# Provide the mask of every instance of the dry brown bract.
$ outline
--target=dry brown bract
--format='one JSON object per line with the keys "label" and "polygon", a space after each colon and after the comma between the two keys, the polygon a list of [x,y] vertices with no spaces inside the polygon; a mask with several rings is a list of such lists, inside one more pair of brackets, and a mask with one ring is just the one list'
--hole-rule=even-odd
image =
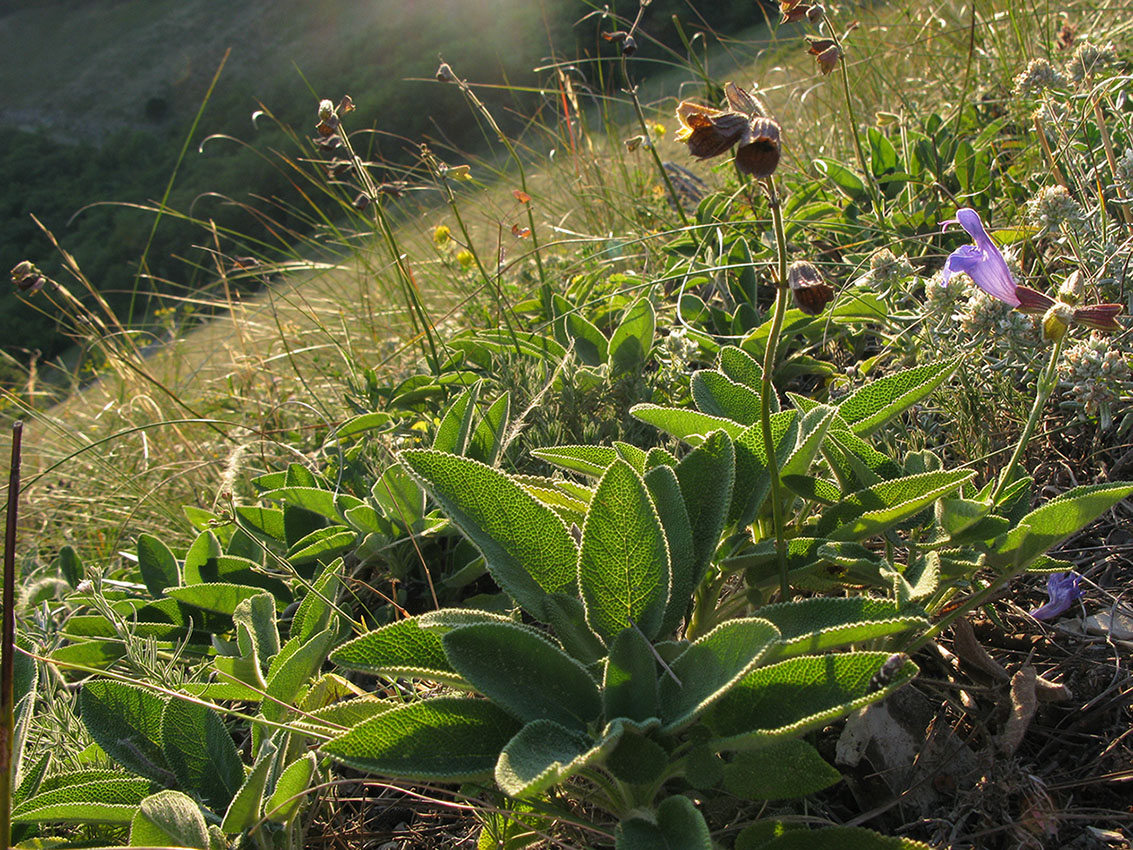
{"label": "dry brown bract", "polygon": [[682,126],[676,138],[687,143],[691,155],[700,159],[706,159],[723,154],[733,146],[737,146],[735,161],[737,169],[758,179],[769,177],[775,170],[779,162],[781,150],[779,124],[769,117],[759,100],[733,83],[728,83],[725,88],[731,109],[719,110],[684,100],[677,106],[677,116]]}

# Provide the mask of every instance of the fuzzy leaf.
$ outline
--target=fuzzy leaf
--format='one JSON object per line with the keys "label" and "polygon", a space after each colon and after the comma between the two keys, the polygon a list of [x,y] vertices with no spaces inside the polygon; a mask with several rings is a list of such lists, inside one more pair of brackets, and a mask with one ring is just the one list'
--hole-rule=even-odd
{"label": "fuzzy leaf", "polygon": [[167,596],[187,605],[213,612],[231,616],[242,602],[260,594],[264,591],[258,587],[225,583],[210,583],[206,584],[193,584],[182,587],[168,588],[165,592]]}
{"label": "fuzzy leaf", "polygon": [[504,792],[514,797],[528,797],[539,794],[597,759],[616,742],[617,737],[607,737],[598,743],[582,732],[565,727],[551,720],[541,719],[527,723],[501,751],[495,770],[496,782]]}
{"label": "fuzzy leaf", "polygon": [[976,474],[971,470],[959,470],[929,472],[881,483],[845,496],[838,505],[824,512],[816,530],[818,536],[826,536],[835,540],[860,540],[879,533],[915,515],[942,496],[955,491]]}
{"label": "fuzzy leaf", "polygon": [[149,779],[119,776],[72,783],[40,792],[12,810],[12,823],[52,822],[82,824],[100,823],[125,825],[130,823],[140,803],[150,792],[151,784]]}
{"label": "fuzzy leaf", "polygon": [[481,623],[454,629],[443,636],[442,643],[450,663],[474,688],[523,722],[539,719],[553,720],[567,727],[583,729],[601,713],[601,701],[597,686],[583,666],[545,638],[517,624],[497,623]]}
{"label": "fuzzy leaf", "polygon": [[[768,830],[761,821],[739,833],[735,845],[735,850],[932,850],[927,844],[909,839],[882,835],[867,829],[858,827],[832,827],[821,829],[796,828],[794,824],[774,825],[783,827],[776,830]],[[766,840],[769,832],[776,837]]]}
{"label": "fuzzy leaf", "polygon": [[244,781],[243,765],[230,734],[218,714],[209,707],[172,698],[165,707],[162,719],[162,733],[163,753],[181,788],[193,793],[215,811],[224,812]]}
{"label": "fuzzy leaf", "polygon": [[652,404],[639,404],[632,407],[630,412],[634,417],[694,446],[699,445],[707,435],[722,429],[735,440],[745,430],[745,426],[729,419],[683,408],[664,407]]}
{"label": "fuzzy leaf", "polygon": [[694,578],[696,570],[696,559],[691,524],[678,479],[673,467],[664,464],[651,466],[645,474],[644,479],[662,525],[670,554],[670,593],[658,635],[664,637],[671,635],[679,625],[690,605],[694,589]]}
{"label": "fuzzy leaf", "polygon": [[307,753],[290,763],[282,772],[270,797],[264,805],[264,812],[269,820],[276,823],[285,824],[297,815],[304,801],[306,793],[316,770],[316,758],[314,753]]}
{"label": "fuzzy leaf", "polygon": [[161,847],[165,846],[195,848],[199,850],[209,850],[209,838],[206,822],[198,804],[185,794],[172,790],[164,790],[150,796],[142,801],[131,823],[130,844],[134,846]]}
{"label": "fuzzy leaf", "polygon": [[562,469],[595,478],[601,477],[605,471],[618,457],[617,450],[611,447],[583,445],[564,445],[555,447],[530,450],[533,456]]}
{"label": "fuzzy leaf", "polygon": [[651,645],[639,630],[630,628],[622,631],[611,642],[605,669],[602,693],[605,717],[610,720],[621,717],[641,722],[660,715],[657,670]]}
{"label": "fuzzy leaf", "polygon": [[577,312],[570,312],[564,317],[566,332],[573,341],[575,354],[581,362],[588,366],[596,367],[601,365],[607,361],[609,350],[609,344],[601,330]]}
{"label": "fuzzy leaf", "polygon": [[651,302],[646,298],[639,298],[627,311],[611,337],[608,348],[608,362],[611,380],[628,373],[634,373],[642,367],[652,348],[655,329],[655,313]]}
{"label": "fuzzy leaf", "polygon": [[1091,523],[1100,515],[1133,493],[1133,484],[1125,482],[1077,487],[1060,495],[1024,516],[1016,527],[1010,531],[1001,547],[987,559],[999,567],[1009,565],[1017,569],[1025,567],[1050,548]]}
{"label": "fuzzy leaf", "polygon": [[174,778],[164,754],[162,743],[162,716],[168,700],[138,686],[109,680],[95,680],[85,683],[79,695],[79,707],[83,722],[91,736],[107,754],[134,773],[164,784],[170,784]]}
{"label": "fuzzy leaf", "polygon": [[413,780],[454,782],[484,780],[492,777],[500,752],[520,728],[520,724],[489,700],[458,698],[439,698],[396,708],[359,723],[345,734],[323,745],[321,751],[338,761],[360,770]]}
{"label": "fuzzy leaf", "polygon": [[925,616],[898,609],[897,604],[891,601],[861,596],[845,597],[818,597],[764,606],[758,610],[758,616],[771,622],[780,630],[781,644],[775,651],[776,659],[807,653],[816,653],[840,646],[862,642],[901,633],[914,628],[927,628],[930,624]]}
{"label": "fuzzy leaf", "polygon": [[672,676],[666,673],[660,679],[661,716],[664,723],[663,732],[672,732],[689,722],[724,695],[760,662],[779,636],[777,629],[769,622],[758,618],[728,620],[693,643],[671,663]]}
{"label": "fuzzy leaf", "polygon": [[733,443],[724,430],[714,432],[700,445],[683,458],[677,467],[676,472],[692,531],[692,540],[695,559],[693,568],[692,583],[694,589],[704,577],[713,558],[731,505],[733,483],[736,477],[736,455]]}
{"label": "fuzzy leaf", "polygon": [[929,395],[955,371],[961,361],[958,356],[935,363],[932,363],[895,373],[865,385],[843,400],[838,406],[839,412],[855,434],[863,436],[871,433],[887,421],[898,415]]}
{"label": "fuzzy leaf", "polygon": [[743,799],[754,800],[780,800],[800,797],[815,793],[841,780],[841,774],[823,759],[813,746],[799,739],[788,738],[772,742],[761,749],[737,753],[731,762],[724,767],[723,784],[726,791]]}
{"label": "fuzzy leaf", "polygon": [[147,589],[153,597],[160,597],[167,587],[176,587],[180,582],[180,574],[175,557],[168,547],[158,538],[148,534],[140,534],[137,546],[138,566]]}
{"label": "fuzzy leaf", "polygon": [[506,439],[510,413],[510,395],[505,391],[496,401],[491,404],[476,427],[468,443],[466,453],[468,457],[482,462],[489,466],[495,466]]}
{"label": "fuzzy leaf", "polygon": [[658,807],[655,822],[638,817],[632,817],[620,821],[615,830],[615,850],[711,850],[712,844],[710,834],[704,818],[691,800],[683,796],[673,796],[664,800]]}
{"label": "fuzzy leaf", "polygon": [[443,416],[432,444],[434,450],[460,455],[464,454],[467,446],[480,387],[480,381],[456,397]]}
{"label": "fuzzy leaf", "polygon": [[506,475],[479,462],[428,450],[408,450],[401,453],[402,462],[438,502],[455,524],[483,553],[487,568],[499,586],[535,617],[544,619],[546,595],[572,588],[576,580],[578,550],[565,524],[553,511],[540,503]]}
{"label": "fuzzy leaf", "polygon": [[716,749],[749,749],[762,746],[777,738],[796,737],[807,730],[819,727],[882,698],[911,679],[917,672],[916,665],[909,660],[885,687],[870,691],[870,680],[890,656],[885,652],[852,652],[846,653],[797,657],[751,671],[712,707],[705,720],[717,739],[710,744]]}
{"label": "fuzzy leaf", "polygon": [[658,515],[643,481],[624,460],[618,460],[611,465],[603,476],[591,500],[584,524],[578,565],[580,590],[586,605],[587,622],[596,633],[607,641],[627,627],[635,625],[651,639],[659,630],[669,597],[670,571],[668,548]]}
{"label": "fuzzy leaf", "polygon": [[750,425],[759,419],[761,407],[759,392],[734,381],[715,370],[701,370],[694,373],[690,381],[690,390],[697,408],[703,413],[732,420],[744,425]]}

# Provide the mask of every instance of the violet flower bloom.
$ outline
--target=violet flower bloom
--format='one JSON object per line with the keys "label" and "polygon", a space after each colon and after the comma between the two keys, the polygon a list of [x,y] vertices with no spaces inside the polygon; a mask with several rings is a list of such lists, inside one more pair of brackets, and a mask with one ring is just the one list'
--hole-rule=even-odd
{"label": "violet flower bloom", "polygon": [[1074,572],[1050,573],[1047,583],[1049,602],[1030,612],[1031,616],[1038,620],[1044,620],[1053,618],[1067,611],[1075,601],[1083,595],[1079,586],[1080,576]]}
{"label": "violet flower bloom", "polygon": [[1020,306],[1020,300],[1016,293],[1017,286],[1002,254],[985,230],[977,212],[969,207],[957,210],[955,219],[943,223],[944,225],[959,223],[974,240],[975,244],[960,247],[949,256],[942,272],[941,285],[946,285],[952,274],[960,272],[967,273],[980,288],[995,298],[1014,307]]}

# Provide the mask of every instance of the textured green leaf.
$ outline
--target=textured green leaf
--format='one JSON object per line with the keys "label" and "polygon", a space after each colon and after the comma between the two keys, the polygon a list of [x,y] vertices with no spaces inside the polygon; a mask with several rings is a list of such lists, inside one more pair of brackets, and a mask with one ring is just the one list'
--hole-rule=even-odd
{"label": "textured green leaf", "polygon": [[142,800],[150,793],[151,783],[146,779],[120,776],[116,778],[98,779],[57,787],[34,795],[12,811],[12,823],[60,822],[86,825],[96,823],[129,825]]}
{"label": "textured green leaf", "polygon": [[194,584],[181,587],[166,589],[166,595],[182,603],[206,610],[231,616],[240,603],[263,592],[261,588],[227,583],[210,583],[206,584]]}
{"label": "textured green leaf", "polygon": [[400,527],[411,529],[425,514],[425,497],[423,491],[404,469],[398,466],[391,466],[382,475],[371,489],[371,495],[386,516]]}
{"label": "textured green leaf", "polygon": [[183,847],[209,850],[209,838],[206,822],[198,804],[185,794],[174,790],[164,790],[145,798],[141,803],[131,823],[130,844],[139,847]]}
{"label": "textured green leaf", "polygon": [[695,557],[692,581],[694,589],[706,574],[715,552],[731,505],[733,483],[736,476],[736,456],[732,441],[724,431],[715,431],[700,445],[683,458],[677,467],[676,472],[691,527],[693,548]]}
{"label": "textured green leaf", "polygon": [[592,630],[586,620],[585,606],[579,597],[560,593],[549,595],[546,605],[546,621],[551,627],[563,647],[570,655],[584,664],[589,665],[605,656],[606,650],[604,643]]}
{"label": "textured green leaf", "polygon": [[859,540],[881,532],[915,515],[941,497],[955,491],[974,476],[974,470],[957,470],[930,472],[884,482],[844,496],[838,505],[825,511],[816,529],[817,535],[837,540]]}
{"label": "textured green leaf", "polygon": [[356,531],[349,527],[334,525],[315,530],[294,543],[289,549],[286,557],[292,566],[300,566],[321,561],[327,563],[355,546],[359,538]]}
{"label": "textured green leaf", "polygon": [[[53,566],[57,571],[72,588],[78,587],[85,575],[83,564],[73,546],[65,545],[60,548]],[[174,560],[174,580],[177,580],[176,564]]]}
{"label": "textured green leaf", "polygon": [[827,441],[822,448],[823,454],[841,483],[843,490],[854,491],[883,481],[901,477],[905,473],[897,463],[842,426],[843,422],[840,418],[830,428]]}
{"label": "textured green leaf", "polygon": [[615,830],[615,850],[711,850],[712,844],[710,834],[704,818],[691,800],[683,796],[673,796],[664,800],[658,807],[655,822],[639,817],[632,817],[620,821]]}
{"label": "textured green leaf", "polygon": [[264,812],[269,820],[276,823],[285,824],[297,815],[302,805],[316,770],[316,758],[314,753],[307,753],[290,763],[281,773],[270,797],[264,806]]}
{"label": "textured green leaf", "polygon": [[605,471],[618,457],[617,450],[611,447],[583,445],[564,445],[555,447],[530,450],[533,456],[562,469],[596,478],[601,477]]}
{"label": "textured green leaf", "polygon": [[622,717],[641,722],[660,716],[657,668],[650,642],[636,629],[629,628],[622,631],[611,641],[605,668],[602,696],[604,708],[604,716],[609,720]]}
{"label": "textured green leaf", "polygon": [[1050,548],[1086,526],[1117,503],[1133,494],[1133,484],[1125,482],[1076,487],[1062,494],[1024,516],[1016,527],[1009,532],[1004,543],[987,560],[996,565],[1010,565],[1016,569],[1025,567]]}
{"label": "textured green leaf", "polygon": [[909,660],[884,687],[870,691],[870,680],[890,656],[885,652],[850,652],[815,656],[802,656],[752,670],[724,695],[707,713],[706,723],[717,738],[711,745],[717,750],[758,748],[777,738],[795,737],[808,730],[819,727],[882,698],[911,679],[917,672],[916,665]]}
{"label": "textured green leaf", "polygon": [[673,467],[666,465],[655,465],[647,469],[644,479],[662,526],[669,549],[671,574],[669,598],[658,635],[669,636],[676,630],[691,603],[696,569],[696,554],[693,542],[692,529],[681,488]]}
{"label": "textured green leaf", "polygon": [[276,619],[275,601],[269,593],[261,593],[241,602],[234,611],[233,620],[237,628],[237,643],[242,655],[255,658],[265,670],[269,660],[279,652],[280,642]]}
{"label": "textured green leaf", "polygon": [[490,405],[475,429],[469,441],[466,452],[467,456],[491,466],[495,466],[507,437],[510,414],[510,395],[505,391],[497,400]]}
{"label": "textured green leaf", "polygon": [[282,651],[268,671],[266,692],[268,697],[262,704],[261,710],[266,720],[283,721],[290,712],[288,707],[294,704],[301,691],[316,675],[325,661],[336,636],[336,629],[329,628],[300,643],[298,638],[291,638],[287,643],[298,646],[288,655]]}
{"label": "textured green leaf", "polygon": [[331,662],[349,670],[359,670],[395,679],[399,678],[426,679],[467,687],[467,683],[452,667],[441,643],[441,635],[423,628],[417,618],[396,621],[349,641],[331,652]]}
{"label": "textured green leaf", "polygon": [[650,638],[655,636],[661,625],[669,595],[670,583],[669,553],[663,529],[644,482],[625,461],[619,459],[610,465],[600,481],[587,511],[578,562],[580,590],[586,605],[587,621],[595,632],[607,641],[627,627],[635,624]]}
{"label": "textured green leaf", "polygon": [[609,346],[607,339],[597,327],[577,312],[570,312],[565,317],[565,327],[567,333],[573,341],[575,354],[584,364],[594,367],[600,366],[607,361]]}
{"label": "textured green leaf", "polygon": [[664,723],[663,731],[672,732],[686,724],[723,696],[755,666],[772,647],[780,634],[769,621],[756,618],[729,620],[697,640],[671,663],[671,674],[664,673],[660,679],[661,716]]}
{"label": "textured green leaf", "polygon": [[543,619],[546,595],[574,587],[577,573],[577,548],[565,524],[553,511],[540,503],[504,474],[479,462],[427,450],[407,450],[401,454],[402,461],[420,480],[457,526],[483,553],[487,567],[498,585],[532,615]]}
{"label": "textured green leaf", "polygon": [[581,731],[565,727],[553,721],[542,719],[527,723],[505,746],[501,752],[495,770],[495,781],[506,794],[520,798],[536,795],[556,784],[597,759],[616,742],[616,737],[607,737],[598,743]]}
{"label": "textured green leaf", "polygon": [[[758,514],[771,489],[771,481],[767,466],[767,455],[764,441],[762,423],[758,421],[744,430],[735,441],[736,464],[735,485],[728,519],[742,527],[749,525]],[[789,410],[771,414],[772,441],[778,463],[782,466],[797,443],[799,423],[798,411]]]}
{"label": "textured green leaf", "polygon": [[724,770],[723,780],[724,788],[730,793],[747,800],[779,800],[805,796],[819,791],[840,781],[841,774],[823,759],[812,745],[795,738],[774,741],[760,749],[737,753]]}
{"label": "textured green leaf", "polygon": [[480,623],[454,629],[443,636],[442,643],[450,664],[478,691],[522,721],[541,719],[553,720],[567,727],[583,729],[601,713],[601,701],[598,689],[585,667],[545,638],[519,625],[500,623]]}
{"label": "textured green leaf", "polygon": [[958,356],[892,374],[863,386],[842,401],[838,408],[843,419],[848,423],[855,434],[867,436],[887,421],[898,415],[929,395],[955,371],[961,361]]}
{"label": "textured green leaf", "polygon": [[820,405],[803,415],[799,427],[799,441],[780,468],[780,477],[786,477],[796,475],[806,475],[825,438],[827,431],[837,415],[837,410],[827,405]]}
{"label": "textured green leaf", "polygon": [[690,381],[690,390],[697,408],[702,412],[710,415],[729,419],[745,425],[750,425],[759,419],[761,410],[760,395],[757,391],[733,381],[716,370],[701,370],[694,373]]}
{"label": "textured green leaf", "polygon": [[733,381],[758,392],[761,388],[763,372],[761,364],[752,357],[749,353],[734,345],[722,347],[719,354],[719,365],[720,371]]}
{"label": "textured green leaf", "polygon": [[262,494],[262,498],[286,503],[291,506],[299,507],[325,518],[339,523],[344,520],[336,504],[335,494],[329,490],[313,486],[289,486],[268,491]]}
{"label": "textured green leaf", "polygon": [[283,510],[275,508],[270,508],[243,506],[236,506],[235,513],[237,523],[243,530],[250,530],[257,537],[268,542],[283,543],[286,539]]}
{"label": "textured green leaf", "polygon": [[326,567],[317,577],[308,593],[303,598],[292,619],[290,630],[290,637],[299,639],[301,643],[305,643],[315,634],[324,630],[330,625],[335,612],[333,604],[337,596],[341,583],[341,575],[345,565],[342,559],[337,559]]}
{"label": "textured green leaf", "polygon": [[472,423],[481,384],[476,384],[459,394],[443,415],[432,445],[434,450],[460,455],[464,454],[472,431]]}
{"label": "textured green leaf", "polygon": [[218,714],[208,707],[174,698],[166,704],[162,718],[162,745],[165,759],[178,781],[180,787],[195,794],[216,812],[224,812],[244,781],[243,765],[230,734]]}
{"label": "textured green leaf", "polygon": [[[635,729],[630,728],[625,730],[614,746],[604,758],[603,766],[619,781],[636,785],[647,785],[660,779],[670,764],[670,752],[650,737]],[[615,720],[612,725],[624,725]]]}
{"label": "textured green leaf", "polygon": [[733,439],[738,437],[744,430],[745,426],[726,418],[714,416],[684,408],[665,407],[652,404],[639,404],[632,407],[630,412],[634,417],[694,446],[700,445],[707,435],[722,429]]}
{"label": "textured green leaf", "polygon": [[249,829],[260,820],[264,794],[269,774],[275,763],[275,748],[266,745],[232,800],[224,816],[221,827],[224,832],[230,834],[237,834]]}
{"label": "textured green leaf", "polygon": [[99,640],[97,641],[81,641],[57,648],[51,652],[50,657],[61,664],[73,664],[100,669],[106,669],[126,654],[123,644]]}
{"label": "textured green leaf", "polygon": [[134,773],[164,784],[171,784],[174,778],[164,754],[162,743],[162,717],[167,700],[141,687],[109,680],[95,680],[86,682],[79,694],[79,707],[83,722],[91,736],[107,754]]}
{"label": "textured green leaf", "polygon": [[492,777],[500,752],[520,728],[520,724],[492,702],[480,699],[438,698],[393,709],[360,723],[345,734],[323,745],[322,753],[359,770],[407,779],[454,782],[484,780]]}
{"label": "textured green leaf", "polygon": [[[199,535],[187,551],[183,567],[183,582],[187,585],[194,585],[209,580],[210,571],[215,574],[215,562],[223,553],[220,542],[214,533],[210,530],[206,530]],[[174,582],[171,586],[176,587],[179,582]]]}
{"label": "textured green leaf", "polygon": [[901,633],[910,629],[929,627],[929,622],[925,616],[900,609],[894,601],[860,596],[845,597],[817,597],[764,606],[758,610],[758,616],[771,622],[779,629],[782,644],[774,650],[776,658],[821,652],[835,647],[862,642]]}
{"label": "textured green leaf", "polygon": [[610,340],[608,348],[608,360],[611,379],[640,370],[652,348],[655,329],[655,313],[651,302],[646,298],[640,298],[629,307]]}
{"label": "textured green leaf", "polygon": [[137,546],[138,566],[147,589],[154,597],[160,597],[165,588],[180,585],[180,575],[176,559],[172,552],[160,539],[148,534],[140,534]]}

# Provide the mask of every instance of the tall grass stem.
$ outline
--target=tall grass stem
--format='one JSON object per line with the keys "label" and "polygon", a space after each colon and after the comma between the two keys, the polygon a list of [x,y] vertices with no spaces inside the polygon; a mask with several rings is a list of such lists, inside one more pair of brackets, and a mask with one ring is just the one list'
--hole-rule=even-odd
{"label": "tall grass stem", "polygon": [[4,565],[2,644],[0,662],[0,721],[3,725],[0,747],[0,841],[4,850],[11,846],[12,755],[14,751],[14,722],[15,605],[17,521],[20,480],[22,421],[17,420],[12,427],[11,459],[7,505]]}

